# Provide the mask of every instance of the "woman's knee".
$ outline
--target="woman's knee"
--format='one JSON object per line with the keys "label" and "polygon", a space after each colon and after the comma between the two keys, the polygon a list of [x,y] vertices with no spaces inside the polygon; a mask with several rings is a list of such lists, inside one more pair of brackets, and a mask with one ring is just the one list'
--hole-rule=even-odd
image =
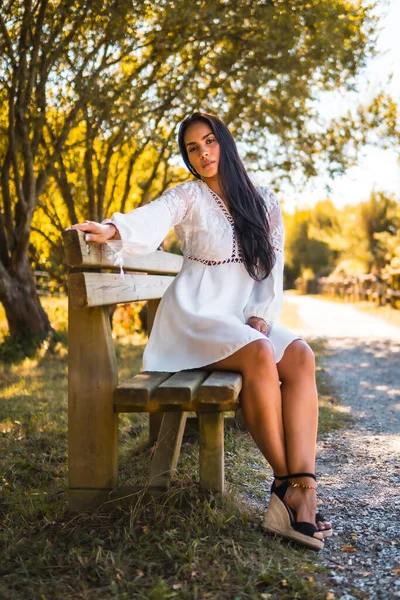
{"label": "woman's knee", "polygon": [[263,370],[272,366],[276,366],[275,355],[274,348],[270,340],[267,339],[263,340],[257,340],[248,345],[248,350],[246,360],[248,367],[253,371],[258,369]]}
{"label": "woman's knee", "polygon": [[285,351],[285,362],[290,364],[291,370],[295,369],[315,371],[315,356],[313,351],[307,343],[301,339],[297,339],[289,344]]}

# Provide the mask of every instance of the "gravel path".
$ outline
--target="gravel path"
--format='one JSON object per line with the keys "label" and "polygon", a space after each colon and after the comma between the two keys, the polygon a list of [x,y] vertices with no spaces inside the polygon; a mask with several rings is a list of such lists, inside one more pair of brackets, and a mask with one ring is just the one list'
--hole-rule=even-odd
{"label": "gravel path", "polygon": [[350,428],[324,436],[318,443],[317,471],[320,497],[325,515],[331,519],[334,527],[334,536],[328,539],[319,561],[330,569],[330,590],[337,599],[348,600],[354,598],[383,599],[400,598],[400,355],[400,329],[368,315],[350,306],[304,296],[287,296],[286,301],[296,304],[302,325],[297,331],[308,339],[322,339],[326,342],[328,351],[319,363],[329,376],[341,401],[341,409],[349,412],[355,420]]}

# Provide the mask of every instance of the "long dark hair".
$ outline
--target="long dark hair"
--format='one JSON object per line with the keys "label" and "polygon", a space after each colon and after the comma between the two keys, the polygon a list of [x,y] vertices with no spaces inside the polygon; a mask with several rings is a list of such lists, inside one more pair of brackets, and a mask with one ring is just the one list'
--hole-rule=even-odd
{"label": "long dark hair", "polygon": [[200,175],[195,171],[190,162],[184,140],[184,136],[187,129],[191,124],[201,121],[209,125],[220,145],[220,156],[218,172],[221,187],[227,198],[230,212],[234,221],[235,227],[242,253],[245,267],[251,277],[257,281],[264,279],[269,275],[275,263],[275,254],[270,241],[270,230],[268,217],[264,201],[252,183],[239,156],[235,141],[227,126],[216,116],[202,112],[196,112],[183,120],[179,128],[178,141],[181,154],[188,169],[196,178],[201,179]]}

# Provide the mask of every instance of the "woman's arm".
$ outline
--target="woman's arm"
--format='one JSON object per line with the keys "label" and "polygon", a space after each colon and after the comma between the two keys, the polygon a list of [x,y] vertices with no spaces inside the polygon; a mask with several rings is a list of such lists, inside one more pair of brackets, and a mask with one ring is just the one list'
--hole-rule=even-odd
{"label": "woman's arm", "polygon": [[85,240],[100,243],[117,240],[122,240],[122,251],[136,255],[144,255],[155,251],[165,238],[171,227],[176,225],[182,221],[188,208],[188,199],[184,189],[185,184],[181,184],[165,191],[158,199],[125,214],[121,213],[114,213],[111,218],[99,223],[87,221],[81,224],[72,225],[72,229],[88,232]]}

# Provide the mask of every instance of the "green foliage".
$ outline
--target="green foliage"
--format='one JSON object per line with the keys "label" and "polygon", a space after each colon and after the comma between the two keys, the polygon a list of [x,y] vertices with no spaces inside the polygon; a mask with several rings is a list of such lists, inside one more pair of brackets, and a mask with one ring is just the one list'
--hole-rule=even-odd
{"label": "green foliage", "polygon": [[400,202],[393,197],[381,192],[373,192],[368,200],[357,205],[347,205],[342,210],[336,209],[330,200],[318,202],[313,209],[298,210],[292,215],[285,215],[286,231],[286,250],[287,270],[289,282],[299,276],[303,276],[306,269],[310,270],[316,275],[324,276],[335,270],[342,270],[344,274],[350,275],[364,273],[373,271],[379,273],[391,267],[396,269],[400,264]]}
{"label": "green foliage", "polygon": [[[376,22],[371,4],[336,0],[266,3],[255,0],[235,3],[227,8],[225,1],[180,0],[126,4],[81,0],[34,5],[32,9],[8,1],[3,6],[5,39],[2,56],[3,87],[1,91],[4,109],[1,113],[4,134],[0,146],[3,160],[9,148],[14,154],[21,174],[32,169],[36,175],[36,188],[30,201],[33,209],[39,200],[41,215],[34,218],[37,235],[47,235],[47,243],[58,243],[62,228],[84,217],[100,220],[111,211],[137,207],[185,174],[167,161],[177,151],[174,141],[176,125],[186,114],[200,107],[221,114],[241,141],[247,142],[249,167],[275,170],[278,176],[290,173],[296,165],[310,175],[316,172],[316,160],[337,151],[337,164],[347,162],[335,139],[328,142],[324,131],[308,131],[308,123],[318,121],[318,109],[311,101],[318,91],[351,86],[359,70],[373,51]],[[7,140],[8,118],[15,108],[12,90],[20,94],[19,117],[24,128],[17,128],[16,148]],[[11,212],[20,193],[10,180]],[[31,153],[17,154],[24,143]],[[6,226],[7,236],[12,237],[10,221]]]}
{"label": "green foliage", "polygon": [[[318,211],[316,207],[315,213],[310,210],[296,210],[294,214],[285,216],[286,234],[286,238],[285,253],[287,265],[287,270],[288,286],[307,269],[315,275],[319,275],[324,274],[324,270],[329,269],[333,264],[334,253],[327,242],[313,236],[311,226],[313,219],[318,222]],[[323,230],[324,224],[320,222],[319,227]]]}

